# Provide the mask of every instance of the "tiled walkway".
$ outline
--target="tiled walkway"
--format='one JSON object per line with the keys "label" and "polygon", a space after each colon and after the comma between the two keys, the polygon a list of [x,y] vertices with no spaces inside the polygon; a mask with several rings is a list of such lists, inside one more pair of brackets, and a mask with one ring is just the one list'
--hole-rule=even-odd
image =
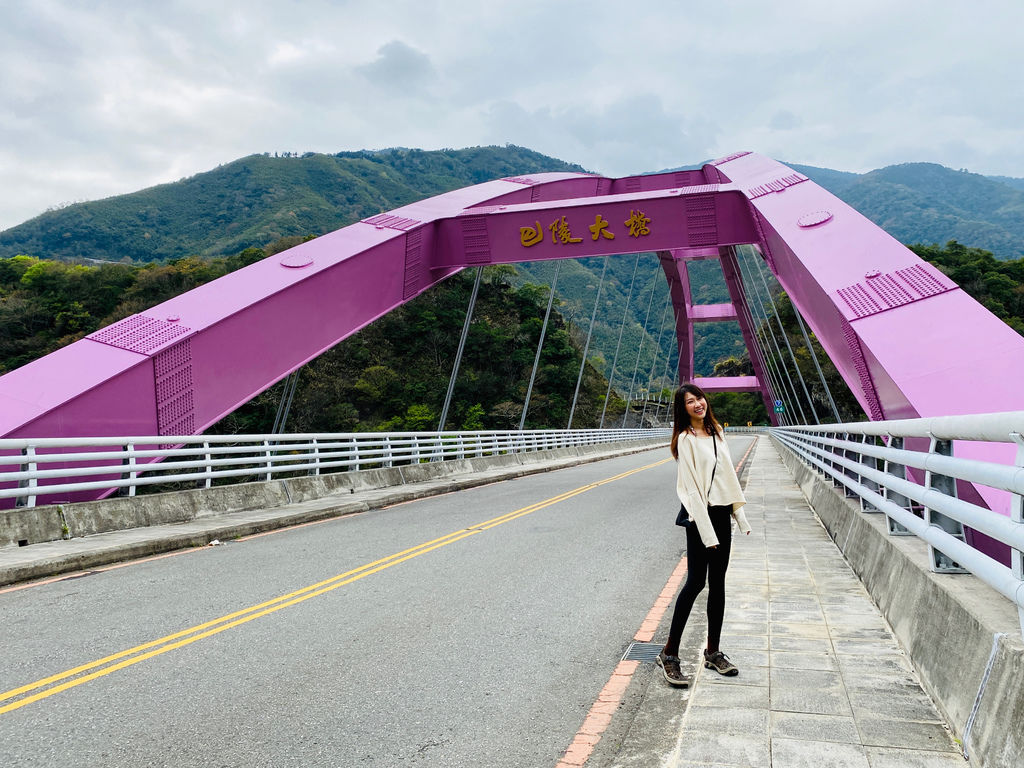
{"label": "tiled walkway", "polygon": [[922,690],[907,659],[861,583],[813,515],[768,438],[762,436],[753,456],[747,488],[747,514],[755,532],[735,542],[727,583],[727,609],[722,646],[741,671],[738,677],[726,678],[701,667],[691,691],[675,752],[665,763],[672,766],[804,768],[962,768],[967,764],[927,695]]}

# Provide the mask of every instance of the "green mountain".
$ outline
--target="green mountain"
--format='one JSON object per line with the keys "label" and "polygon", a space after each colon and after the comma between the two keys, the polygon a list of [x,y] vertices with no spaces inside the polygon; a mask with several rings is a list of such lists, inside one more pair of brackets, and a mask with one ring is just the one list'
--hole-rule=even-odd
{"label": "green mountain", "polygon": [[41,258],[152,261],[180,258],[191,255],[218,256],[237,253],[248,247],[262,247],[281,238],[324,234],[368,217],[433,195],[496,178],[549,171],[583,171],[580,167],[515,146],[434,151],[402,149],[279,157],[253,155],[176,182],[102,200],[80,203],[46,213],[0,233],[0,258],[23,254]]}
{"label": "green mountain", "polygon": [[1017,259],[1024,256],[1024,180],[984,176],[929,163],[911,163],[891,166],[860,175],[798,165],[791,166],[853,207],[903,243],[942,244],[954,240],[991,251],[999,259]]}

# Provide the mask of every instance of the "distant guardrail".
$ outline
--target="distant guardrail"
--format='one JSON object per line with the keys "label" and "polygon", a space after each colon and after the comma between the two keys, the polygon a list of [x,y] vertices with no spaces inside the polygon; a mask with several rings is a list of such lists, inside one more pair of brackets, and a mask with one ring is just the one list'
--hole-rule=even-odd
{"label": "distant guardrail", "polygon": [[14,499],[14,506],[24,507],[101,497],[114,492],[134,496],[140,488],[180,483],[206,488],[223,481],[270,480],[276,476],[332,472],[544,450],[645,439],[669,441],[669,429],[633,429],[611,430],[562,430],[358,433],[167,436],[80,438],[0,439],[0,501]]}
{"label": "distant guardrail", "polygon": [[[1024,411],[1015,412],[886,421],[772,428],[769,432],[813,468],[847,490],[847,495],[859,498],[862,510],[882,512],[886,517],[889,535],[916,535],[927,544],[931,571],[939,573],[970,572],[1016,604],[1024,631],[1024,450]],[[965,527],[980,532],[1009,548],[1009,564],[989,545],[971,546],[966,540]],[[954,443],[967,442],[975,449],[961,452],[991,455],[986,459],[953,456]],[[991,510],[984,498],[1008,501],[1009,515]]]}

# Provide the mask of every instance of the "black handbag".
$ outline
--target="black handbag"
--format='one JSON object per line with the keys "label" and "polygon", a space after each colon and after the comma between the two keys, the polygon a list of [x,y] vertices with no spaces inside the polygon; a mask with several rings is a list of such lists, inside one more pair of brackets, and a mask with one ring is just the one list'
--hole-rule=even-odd
{"label": "black handbag", "polygon": [[[691,519],[685,505],[681,503],[680,508],[675,521],[675,525],[686,527],[690,525]],[[710,497],[710,492],[713,485],[715,471],[717,468],[717,437],[712,437],[715,456],[715,464],[713,468],[711,479],[711,483],[708,490],[708,497]]]}

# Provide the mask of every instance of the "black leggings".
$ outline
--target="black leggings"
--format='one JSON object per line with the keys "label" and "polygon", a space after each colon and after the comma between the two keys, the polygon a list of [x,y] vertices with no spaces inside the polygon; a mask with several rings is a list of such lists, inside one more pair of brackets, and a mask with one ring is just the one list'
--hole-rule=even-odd
{"label": "black leggings", "polygon": [[700,592],[708,585],[707,611],[708,619],[708,647],[717,651],[720,641],[725,605],[725,578],[731,552],[731,506],[711,506],[709,512],[713,528],[719,541],[718,547],[710,550],[704,546],[694,520],[686,527],[687,547],[687,579],[677,599],[665,652],[669,655],[677,656],[680,640],[694,602]]}

